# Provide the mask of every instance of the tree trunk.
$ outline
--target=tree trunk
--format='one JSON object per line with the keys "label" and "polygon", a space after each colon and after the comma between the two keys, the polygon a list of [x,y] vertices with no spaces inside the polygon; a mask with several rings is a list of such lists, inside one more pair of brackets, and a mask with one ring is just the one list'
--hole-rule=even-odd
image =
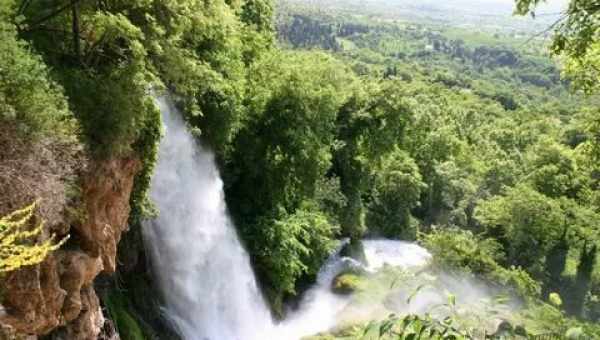
{"label": "tree trunk", "polygon": [[81,48],[80,37],[79,18],[78,5],[75,1],[72,6],[72,25],[73,41],[74,51],[76,58],[77,63],[81,63]]}

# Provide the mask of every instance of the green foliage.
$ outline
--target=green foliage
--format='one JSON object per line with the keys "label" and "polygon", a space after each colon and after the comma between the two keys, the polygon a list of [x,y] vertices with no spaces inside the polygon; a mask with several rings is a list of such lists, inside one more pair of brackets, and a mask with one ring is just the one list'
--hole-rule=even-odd
{"label": "green foliage", "polygon": [[107,74],[93,74],[79,71],[68,73],[65,88],[71,99],[73,109],[82,126],[87,143],[99,156],[132,153],[132,143],[138,139],[146,124],[150,124],[148,120],[158,118],[153,114],[156,109],[152,98],[146,93],[146,84],[138,70],[133,67],[114,69]]}
{"label": "green foliage", "polygon": [[371,190],[373,173],[385,154],[391,152],[396,145],[402,141],[404,130],[411,115],[411,102],[408,98],[404,97],[399,89],[403,84],[396,81],[389,81],[378,86],[374,83],[367,83],[364,87],[355,89],[352,95],[340,109],[337,119],[337,137],[339,144],[335,151],[335,170],[339,173],[342,191],[348,200],[342,215],[341,224],[343,233],[354,239],[358,239],[365,233],[362,196]]}
{"label": "green foliage", "polygon": [[115,324],[116,329],[119,333],[120,338],[124,340],[143,340],[147,339],[138,323],[128,310],[128,300],[121,293],[113,292],[104,299],[103,301],[109,314],[111,319]]}
{"label": "green foliage", "polygon": [[[257,269],[266,281],[268,295],[276,308],[282,308],[281,300],[285,294],[296,294],[295,285],[296,281],[304,275],[314,276],[335,245],[333,238],[337,231],[335,227],[330,224],[326,216],[316,210],[310,205],[305,205],[291,214],[287,213],[283,210],[275,217],[267,216],[262,218],[254,225],[248,227],[246,237],[250,244],[250,250],[254,257]],[[275,312],[281,313],[282,309]]]}
{"label": "green foliage", "polygon": [[528,178],[533,184],[537,191],[549,197],[559,197],[564,196],[572,198],[576,198],[579,187],[578,169],[572,150],[549,139],[544,139],[534,146],[527,157],[530,158],[528,163],[530,168]]}
{"label": "green foliage", "polygon": [[597,262],[597,245],[588,246],[587,241],[584,245],[580,255],[580,260],[577,268],[577,272],[574,286],[572,287],[573,291],[568,302],[567,310],[572,314],[578,316],[582,316],[586,297],[590,290],[592,275]]}
{"label": "green foliage", "polygon": [[405,152],[397,149],[385,157],[382,162],[381,169],[378,169],[375,175],[374,188],[367,218],[367,223],[372,231],[380,231],[385,237],[399,237],[403,239],[416,239],[415,221],[411,215],[411,210],[419,205],[421,192],[425,188],[418,167],[412,158]]}
{"label": "green foliage", "polygon": [[559,294],[557,293],[550,293],[549,296],[549,302],[554,306],[558,308],[558,307],[562,306],[563,303],[561,298]]}
{"label": "green foliage", "polygon": [[[238,2],[188,0],[177,3],[162,3],[141,0],[108,2],[100,5],[86,4],[71,5],[62,10],[52,5],[42,9],[36,2],[25,2],[13,19],[19,22],[21,35],[31,41],[44,57],[47,63],[55,69],[57,77],[64,85],[73,110],[81,122],[90,147],[104,155],[131,152],[131,145],[141,138],[147,121],[155,118],[150,90],[163,83],[178,96],[181,106],[193,125],[203,130],[205,140],[220,153],[225,153],[242,115],[246,66],[259,56],[259,52],[270,45],[270,4],[263,2],[246,3],[240,8]],[[51,25],[53,30],[45,30],[46,25]],[[64,38],[57,43],[57,36]]]}
{"label": "green foliage", "polygon": [[142,162],[142,168],[135,177],[132,192],[129,200],[131,209],[129,217],[129,224],[135,228],[141,228],[141,223],[142,219],[154,215],[155,210],[153,205],[148,196],[148,193],[153,172],[158,156],[158,145],[161,137],[162,127],[160,111],[155,107],[153,113],[149,113],[149,117],[141,128],[138,140],[133,144],[133,148]]}
{"label": "green foliage", "polygon": [[24,133],[30,136],[54,134],[58,135],[69,136],[74,133],[76,127],[61,87],[49,78],[49,71],[40,57],[32,53],[31,48],[28,44],[18,38],[14,25],[10,23],[5,9],[0,14],[0,120],[14,120],[21,123],[20,127]]}
{"label": "green foliage", "polygon": [[344,210],[343,209],[346,205],[348,200],[341,191],[341,187],[339,178],[335,176],[330,177],[325,177],[319,180],[316,185],[316,191],[314,197],[315,202],[317,202],[320,211],[321,211],[327,215],[332,224],[339,224],[340,218]]}
{"label": "green foliage", "polygon": [[[256,27],[246,27],[236,13],[241,11],[242,15],[247,12],[223,1],[188,1],[186,5],[173,8],[167,6],[168,20],[164,25],[170,25],[170,21],[178,23],[160,46],[160,53],[155,60],[162,79],[170,90],[177,95],[178,104],[183,110],[191,125],[200,129],[204,141],[210,145],[217,153],[222,155],[228,152],[233,136],[239,129],[244,110],[243,103],[245,91],[245,77],[248,70],[245,65],[261,54],[261,49],[266,51],[270,40],[255,31]],[[253,7],[255,11],[261,10],[261,6],[257,8]]]}
{"label": "green foliage", "polygon": [[490,284],[511,289],[522,298],[527,300],[537,298],[540,293],[540,285],[526,272],[520,268],[511,267],[507,269],[500,265],[505,261],[501,245],[493,239],[489,238],[483,239],[474,235],[470,232],[458,229],[436,229],[432,233],[423,235],[423,242],[426,248],[432,253],[434,262],[441,268],[448,268],[475,275],[484,279]]}
{"label": "green foliage", "polygon": [[245,0],[242,6],[242,12],[240,16],[242,21],[243,22],[248,25],[255,25],[258,31],[263,32],[271,33],[273,29],[273,12],[272,3],[267,0]]}
{"label": "green foliage", "polygon": [[543,304],[537,303],[530,306],[526,309],[517,314],[520,320],[529,333],[534,334],[560,334],[566,336],[572,333],[574,329],[579,328],[583,336],[594,339],[600,336],[600,327],[594,323],[586,323],[576,319],[567,317],[557,308],[548,304]]}
{"label": "green foliage", "polygon": [[552,294],[558,294],[550,291],[560,290],[562,283],[562,275],[566,267],[566,264],[569,251],[569,244],[567,238],[567,230],[565,230],[562,236],[548,252],[546,255],[545,265],[545,269],[547,277],[544,287],[543,297],[548,296],[549,301],[552,301]]}
{"label": "green foliage", "polygon": [[39,264],[53,251],[59,248],[67,239],[55,243],[52,238],[41,242],[36,242],[35,238],[39,237],[44,228],[43,223],[31,228],[29,222],[33,218],[37,204],[35,202],[30,205],[0,218],[0,274],[16,270],[23,267]]}
{"label": "green foliage", "polygon": [[[352,78],[347,76],[342,65],[319,53],[273,53],[258,61],[252,68],[249,80],[248,111],[243,127],[234,139],[232,156],[227,160],[225,177],[231,183],[227,188],[228,202],[259,273],[268,289],[271,301],[279,305],[284,294],[294,294],[296,281],[305,276],[314,276],[331,249],[332,240],[336,233],[335,205],[340,205],[343,197],[324,199],[322,191],[325,187],[318,188],[331,165],[331,153],[330,146],[333,142],[336,112],[343,99],[342,89]],[[318,209],[326,205],[335,210],[325,214]],[[330,189],[336,192],[335,184]]]}
{"label": "green foliage", "polygon": [[331,159],[330,146],[333,142],[336,111],[343,99],[342,89],[345,82],[352,80],[344,73],[344,67],[327,56],[319,53],[275,53],[258,62],[252,71],[249,111],[244,127],[238,134],[234,143],[234,152],[229,164],[233,178],[230,195],[235,213],[247,216],[260,216],[270,212],[279,204],[291,213],[306,198],[312,198],[316,190],[315,185],[323,177],[330,166]]}
{"label": "green foliage", "polygon": [[368,338],[367,334],[373,334],[375,339],[417,339],[454,340],[461,340],[474,339],[473,335],[466,331],[456,328],[452,324],[453,320],[449,318],[443,321],[439,321],[428,315],[423,316],[413,315],[407,315],[403,317],[399,317],[392,315],[385,320],[380,322],[374,322],[366,327],[363,334],[363,338]]}
{"label": "green foliage", "polygon": [[519,185],[510,189],[503,195],[494,197],[480,204],[476,212],[476,216],[490,234],[506,240],[503,244],[509,263],[515,263],[527,268],[537,265],[554,242],[560,238],[561,230],[564,220],[561,208],[558,202],[554,201],[525,185]]}
{"label": "green foliage", "polygon": [[[598,67],[600,63],[600,48],[597,33],[600,28],[599,20],[600,16],[600,7],[596,0],[571,0],[566,11],[554,25],[554,33],[551,51],[556,55],[563,56],[565,60],[565,73],[573,79],[575,85],[590,93],[598,90],[600,72]],[[535,18],[535,9],[541,0],[516,0],[516,13],[523,15],[531,13]]]}
{"label": "green foliage", "polygon": [[[58,11],[53,15],[55,8],[38,9],[38,3],[22,7],[17,18],[21,36],[31,41],[33,46],[43,55],[45,62],[54,69],[53,76],[64,87],[71,108],[83,128],[83,134],[90,149],[102,156],[131,152],[131,144],[136,141],[139,131],[154,108],[151,98],[148,91],[152,83],[147,58],[143,29],[135,24],[132,18],[125,15],[125,10],[110,6],[100,10],[88,5],[78,6],[74,11],[78,23],[72,23],[69,17],[71,11]],[[51,23],[58,32],[72,32],[73,37],[56,44],[56,35],[42,28]],[[136,5],[132,3],[130,8],[142,9]]]}
{"label": "green foliage", "polygon": [[458,229],[436,229],[434,232],[423,235],[423,241],[426,248],[432,253],[434,261],[443,266],[463,270],[477,274],[485,274],[494,271],[498,263],[504,259],[501,251],[501,247],[497,242],[492,239],[481,239],[471,233],[471,232]]}

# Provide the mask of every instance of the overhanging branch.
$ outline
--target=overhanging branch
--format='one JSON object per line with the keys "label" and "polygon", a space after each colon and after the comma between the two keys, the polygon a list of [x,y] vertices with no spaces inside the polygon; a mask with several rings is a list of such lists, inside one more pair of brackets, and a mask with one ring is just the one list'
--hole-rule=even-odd
{"label": "overhanging branch", "polygon": [[27,29],[24,31],[28,31],[37,26],[55,17],[65,11],[71,8],[83,0],[71,0],[71,1],[48,14],[34,21],[27,21],[22,24],[23,25],[27,25]]}

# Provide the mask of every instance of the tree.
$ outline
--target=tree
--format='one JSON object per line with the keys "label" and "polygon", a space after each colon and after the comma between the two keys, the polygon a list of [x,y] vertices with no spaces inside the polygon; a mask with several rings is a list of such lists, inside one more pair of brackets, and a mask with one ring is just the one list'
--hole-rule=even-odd
{"label": "tree", "polygon": [[322,202],[322,193],[317,186],[321,184],[331,166],[331,146],[334,142],[336,114],[345,97],[345,85],[354,81],[344,66],[322,53],[301,53],[277,52],[266,56],[253,66],[249,82],[248,109],[244,124],[233,141],[233,152],[227,160],[225,175],[228,204],[249,250],[263,284],[267,287],[270,302],[281,312],[283,296],[294,295],[298,279],[314,276],[330,250],[329,246],[337,231],[335,221],[319,209]]}
{"label": "tree", "polygon": [[16,270],[22,267],[33,265],[40,263],[53,251],[59,248],[66,239],[58,243],[54,243],[52,239],[47,240],[37,244],[33,239],[41,234],[43,229],[43,222],[33,228],[28,228],[29,222],[32,218],[37,204],[35,202],[30,205],[0,218],[0,274]]}
{"label": "tree", "polygon": [[342,232],[354,239],[359,239],[365,231],[364,221],[363,200],[362,196],[371,191],[372,173],[378,166],[385,155],[393,150],[395,146],[401,143],[404,135],[404,130],[412,115],[412,109],[409,102],[399,89],[404,83],[395,80],[385,82],[380,86],[369,82],[363,87],[355,88],[352,95],[339,110],[337,118],[337,139],[340,145],[335,149],[334,158],[334,169],[339,175],[341,182],[341,189],[347,200],[347,204],[342,213],[341,222]]}
{"label": "tree", "polygon": [[307,203],[290,215],[281,208],[277,215],[266,216],[260,219],[254,228],[255,232],[250,237],[250,250],[255,258],[256,270],[265,279],[267,295],[273,306],[276,314],[283,316],[283,296],[296,295],[296,282],[304,276],[315,277],[321,266],[335,246],[334,236],[337,232],[336,226],[331,225],[325,215],[315,209],[314,205]]}
{"label": "tree", "polygon": [[[74,133],[76,126],[61,87],[57,82],[51,80],[50,72],[40,57],[32,53],[30,45],[18,38],[16,27],[9,21],[10,15],[8,9],[0,8],[0,121],[18,121],[21,132],[26,133],[28,138],[52,134],[56,136],[62,135],[66,136]],[[0,6],[5,6],[9,3],[3,2]]]}
{"label": "tree", "polygon": [[567,226],[566,226],[560,239],[551,247],[546,255],[545,263],[546,281],[543,287],[543,298],[547,298],[551,293],[556,292],[562,293],[563,283],[562,275],[565,268],[570,247],[567,238]]}
{"label": "tree", "polygon": [[581,251],[579,263],[577,267],[577,272],[574,285],[572,289],[571,298],[568,300],[567,309],[571,314],[578,316],[582,316],[586,298],[590,290],[592,275],[596,265],[597,259],[597,245],[595,244],[589,245],[589,243],[585,242]]}
{"label": "tree", "polygon": [[242,12],[240,16],[242,21],[243,22],[248,25],[256,25],[257,30],[261,32],[266,32],[271,33],[273,29],[273,10],[271,2],[267,0],[245,0],[242,6]]}
{"label": "tree", "polygon": [[527,155],[529,172],[528,178],[538,191],[550,197],[557,198],[563,196],[575,198],[579,189],[578,169],[572,151],[566,147],[561,145],[547,138],[542,140],[530,149]]}
{"label": "tree", "polygon": [[[552,51],[555,55],[564,56],[565,73],[574,80],[574,83],[588,93],[596,91],[600,88],[600,42],[598,42],[598,31],[600,27],[600,3],[595,0],[571,0],[567,9],[549,29],[554,29],[554,34],[552,46]],[[530,14],[535,17],[535,9],[542,0],[516,0],[516,13],[521,15]]]}
{"label": "tree", "polygon": [[345,67],[322,53],[273,53],[256,64],[252,69],[247,117],[244,125],[233,142],[234,154],[228,159],[226,176],[231,180],[228,194],[233,212],[245,221],[251,221],[260,216],[271,213],[280,207],[291,213],[305,200],[313,198],[317,182],[324,176],[331,165],[331,146],[334,142],[336,112],[344,99],[343,84],[354,79],[344,75]]}
{"label": "tree", "polygon": [[527,185],[520,184],[515,187],[508,189],[504,194],[493,197],[480,203],[475,213],[476,217],[486,229],[489,235],[503,240],[503,246],[507,256],[508,263],[521,266],[528,270],[539,271],[543,257],[556,241],[560,239],[561,227],[564,222],[564,215],[559,203],[536,191]]}
{"label": "tree", "polygon": [[372,196],[367,215],[367,223],[371,231],[381,233],[387,237],[398,237],[411,240],[416,238],[416,222],[410,213],[412,209],[418,206],[421,192],[426,187],[422,180],[418,167],[412,158],[404,151],[397,149],[383,158],[381,168],[376,171]]}

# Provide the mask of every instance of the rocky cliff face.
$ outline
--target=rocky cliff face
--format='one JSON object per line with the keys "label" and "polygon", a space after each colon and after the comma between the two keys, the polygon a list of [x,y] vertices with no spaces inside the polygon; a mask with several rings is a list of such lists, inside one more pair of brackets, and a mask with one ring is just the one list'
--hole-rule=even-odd
{"label": "rocky cliff face", "polygon": [[[3,279],[0,310],[0,325],[4,329],[5,339],[11,333],[18,338],[35,339],[52,331],[55,339],[93,340],[97,339],[105,323],[99,301],[93,287],[94,279],[101,273],[113,273],[116,268],[117,246],[126,228],[130,210],[129,200],[135,177],[141,167],[140,161],[132,157],[124,157],[90,162],[80,177],[82,191],[75,207],[71,206],[62,207],[66,211],[72,212],[63,214],[63,220],[52,221],[48,231],[60,235],[70,235],[70,239],[65,246],[55,252],[39,265],[26,268],[9,274]],[[32,193],[32,196],[39,196],[45,193]],[[4,338],[0,331],[0,339]]]}

